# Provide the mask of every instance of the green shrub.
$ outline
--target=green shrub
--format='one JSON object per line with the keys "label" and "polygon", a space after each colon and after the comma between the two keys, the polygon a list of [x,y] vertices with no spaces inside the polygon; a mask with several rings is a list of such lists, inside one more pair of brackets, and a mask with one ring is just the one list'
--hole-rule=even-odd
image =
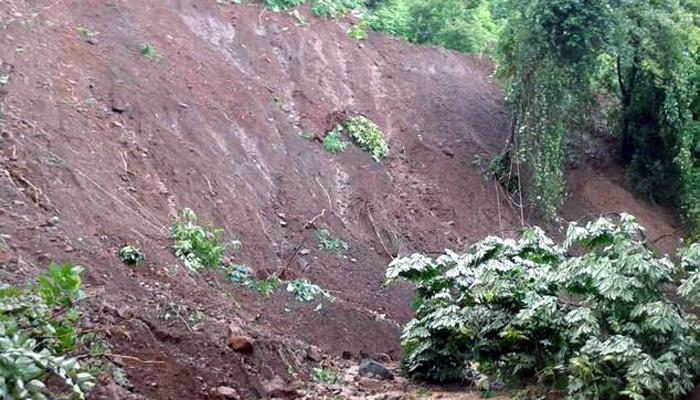
{"label": "green shrub", "polygon": [[138,248],[131,245],[127,245],[120,249],[119,254],[120,259],[125,263],[129,265],[137,266],[141,264],[145,261],[145,256],[143,252]]}
{"label": "green shrub", "polygon": [[336,300],[329,292],[314,284],[304,279],[298,279],[287,283],[287,291],[293,295],[298,301],[309,302],[314,301],[317,297],[322,296],[331,301]]}
{"label": "green shrub", "polygon": [[337,127],[328,134],[325,138],[323,142],[325,150],[330,153],[335,155],[340,153],[347,148],[347,143],[344,142],[342,136],[342,127]]}
{"label": "green shrub", "polygon": [[337,385],[343,383],[343,379],[341,375],[335,370],[331,368],[314,368],[311,372],[312,379],[316,382],[325,384],[330,385]]}
{"label": "green shrub", "polygon": [[617,222],[602,218],[583,227],[571,223],[563,244],[556,244],[538,228],[527,229],[518,240],[490,237],[474,245],[463,256],[449,251],[435,260],[419,254],[393,261],[386,272],[390,282],[400,277],[417,283],[416,317],[405,327],[402,342],[405,352],[403,371],[410,377],[444,382],[467,380],[470,367],[514,385],[538,381],[544,388],[566,390],[571,399],[678,399],[690,391],[700,372],[700,326],[695,318],[665,297],[663,287],[682,277],[681,294],[692,301],[700,290],[697,273],[700,251],[696,245],[681,253],[681,264],[675,265],[667,258],[659,258],[646,246],[640,233],[642,229],[631,216],[623,214]]}
{"label": "green shrub", "polygon": [[302,5],[306,0],[265,0],[266,7],[273,11],[278,12],[285,11],[298,6]]}
{"label": "green shrub", "polygon": [[[82,268],[68,263],[60,267],[54,264],[50,266],[49,275],[40,277],[38,286],[35,290],[27,289],[23,290],[0,285],[0,399],[25,399],[38,400],[50,398],[69,398],[84,399],[87,391],[94,387],[94,378],[81,367],[76,358],[72,358],[65,356],[74,347],[77,337],[76,326],[81,316],[72,306],[85,295],[80,290]],[[62,382],[65,389],[64,393],[55,393],[47,387],[47,380],[58,377],[58,382]]]}
{"label": "green shrub", "polygon": [[368,34],[367,30],[369,29],[369,24],[366,20],[362,20],[356,25],[351,26],[348,30],[347,33],[350,38],[357,40],[364,40],[368,39]]}
{"label": "green shrub", "polygon": [[376,124],[364,116],[358,116],[350,119],[343,124],[347,133],[359,147],[372,154],[373,158],[378,161],[388,156],[389,149],[384,138],[384,134]]}
{"label": "green shrub", "polygon": [[199,270],[203,268],[216,268],[222,265],[225,250],[225,246],[222,242],[222,238],[224,234],[224,229],[198,226],[197,221],[197,216],[190,208],[185,208],[179,212],[178,219],[171,227],[170,232],[171,236],[174,241],[173,248],[176,257],[183,261],[186,266],[192,270]]}

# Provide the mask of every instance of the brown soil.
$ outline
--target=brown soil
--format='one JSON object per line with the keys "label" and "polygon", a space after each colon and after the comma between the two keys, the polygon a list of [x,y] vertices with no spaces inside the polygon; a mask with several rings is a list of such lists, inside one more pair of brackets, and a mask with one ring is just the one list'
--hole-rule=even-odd
{"label": "brown soil", "polygon": [[[2,134],[0,141],[0,281],[22,283],[44,271],[48,262],[71,260],[87,267],[88,320],[108,337],[114,352],[155,362],[145,364],[133,359],[120,359],[137,394],[152,399],[210,399],[210,389],[222,385],[233,387],[246,399],[266,397],[264,386],[276,376],[291,381],[290,367],[301,380],[308,380],[310,346],[317,346],[324,355],[354,359],[382,353],[399,360],[399,326],[411,318],[409,286],[383,287],[385,265],[395,256],[418,250],[460,249],[490,233],[518,228],[520,219],[482,174],[476,159],[487,160],[502,148],[509,130],[499,87],[491,82],[492,67],[489,61],[432,48],[417,47],[374,33],[363,43],[346,36],[347,22],[318,21],[304,9],[309,25],[299,28],[292,17],[249,5],[216,6],[215,1],[175,0],[0,0],[0,74],[9,76],[9,83],[0,87]],[[239,238],[244,247],[232,260],[252,267],[260,277],[282,272],[285,278],[304,277],[332,291],[338,300],[315,312],[315,305],[296,302],[284,290],[267,299],[232,285],[221,273],[187,274],[170,252],[169,226],[180,208],[194,208],[201,220],[225,228],[228,239]],[[590,169],[572,171],[572,198],[564,217],[573,219],[592,213],[628,210],[649,225],[650,238],[674,232],[677,224],[662,211],[634,199],[617,180]],[[344,113],[367,115],[384,129],[392,155],[380,164],[355,147],[331,157],[318,141],[303,139],[302,132],[322,136],[333,119]],[[245,330],[257,340],[252,355],[241,355],[226,348],[227,321],[235,317],[245,321]],[[317,251],[314,228],[324,228],[352,245],[346,258]],[[115,254],[126,243],[134,243],[146,251],[147,264],[135,270],[121,263]],[[150,61],[141,54],[143,44],[150,43],[163,55],[161,61]],[[88,40],[76,28],[84,27],[97,34]]]}

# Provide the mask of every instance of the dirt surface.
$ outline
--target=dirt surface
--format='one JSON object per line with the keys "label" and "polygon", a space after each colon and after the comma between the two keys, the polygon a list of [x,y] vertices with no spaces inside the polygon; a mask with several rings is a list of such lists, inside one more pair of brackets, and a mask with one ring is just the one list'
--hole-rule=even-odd
{"label": "dirt surface", "polygon": [[[477,160],[487,160],[501,149],[510,130],[499,87],[491,82],[492,66],[488,61],[437,49],[413,46],[372,32],[364,43],[347,38],[348,22],[321,21],[307,14],[308,26],[298,27],[291,16],[264,11],[256,5],[217,6],[214,0],[0,0],[0,75],[9,77],[0,87],[0,154],[0,281],[21,284],[45,270],[48,262],[72,260],[86,266],[88,322],[104,332],[116,353],[144,359],[119,359],[133,387],[130,395],[106,385],[95,398],[212,399],[211,389],[225,385],[246,399],[268,398],[270,381],[309,381],[309,370],[324,360],[347,358],[347,367],[370,354],[400,360],[400,325],[410,319],[411,289],[405,285],[383,287],[385,266],[393,257],[419,250],[460,249],[490,233],[520,227],[520,217],[484,178]],[[331,291],[338,298],[334,304],[300,303],[282,290],[268,299],[233,285],[221,273],[188,274],[171,253],[168,229],[179,208],[195,209],[201,221],[225,228],[227,240],[239,239],[244,246],[231,260],[251,267],[261,277],[281,273],[285,279],[304,277]],[[609,171],[573,170],[572,198],[564,214],[569,220],[594,213],[628,210],[639,215],[643,223],[650,223],[650,237],[674,233],[677,224],[666,214],[633,198]],[[326,153],[320,143],[301,134],[322,135],[338,113],[368,116],[384,130],[391,150],[389,158],[379,163],[354,146],[336,157]],[[243,355],[226,348],[227,325],[230,319],[240,319],[246,333],[256,339],[253,354]],[[345,258],[317,250],[316,228],[324,228],[351,244]],[[128,242],[146,251],[147,263],[136,270],[121,263],[115,252]],[[151,62],[140,51],[147,42],[159,51],[161,60]]]}

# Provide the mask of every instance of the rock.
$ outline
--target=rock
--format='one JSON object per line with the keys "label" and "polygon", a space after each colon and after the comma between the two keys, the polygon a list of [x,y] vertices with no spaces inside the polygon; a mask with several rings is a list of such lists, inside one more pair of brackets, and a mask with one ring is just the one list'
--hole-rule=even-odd
{"label": "rock", "polygon": [[359,370],[359,375],[363,377],[375,378],[385,380],[390,380],[394,378],[394,374],[383,364],[372,359],[365,359],[361,364]]}
{"label": "rock", "polygon": [[247,354],[253,352],[254,348],[254,340],[247,336],[242,336],[230,335],[228,338],[227,343],[230,348],[237,352]]}
{"label": "rock", "polygon": [[304,249],[300,250],[299,254],[302,255],[306,255],[310,254],[310,250],[308,249]]}
{"label": "rock", "polygon": [[274,379],[268,382],[265,386],[265,390],[270,398],[274,398],[291,399],[298,397],[299,393],[295,387],[279,378],[280,377],[275,377]]}
{"label": "rock", "polygon": [[316,362],[320,362],[323,358],[323,356],[321,351],[318,347],[314,346],[311,346],[308,350],[306,354],[306,358],[311,361]]}
{"label": "rock", "polygon": [[219,397],[223,399],[239,399],[239,396],[236,390],[230,387],[224,386],[220,386],[214,390],[214,393]]}
{"label": "rock", "polygon": [[279,223],[281,227],[285,227],[287,226],[287,222],[283,220],[280,220]]}
{"label": "rock", "polygon": [[375,390],[379,389],[382,385],[381,381],[372,378],[366,377],[361,377],[358,381],[358,385],[363,388],[371,390]]}
{"label": "rock", "polygon": [[230,348],[237,352],[244,353],[251,353],[254,348],[254,339],[246,335],[242,328],[243,323],[239,318],[234,318],[229,321],[227,343]]}

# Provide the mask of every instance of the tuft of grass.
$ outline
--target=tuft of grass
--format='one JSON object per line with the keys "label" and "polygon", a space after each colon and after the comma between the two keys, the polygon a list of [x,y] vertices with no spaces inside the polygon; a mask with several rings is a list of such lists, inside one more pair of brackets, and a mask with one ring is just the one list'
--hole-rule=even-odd
{"label": "tuft of grass", "polygon": [[143,56],[151,61],[155,62],[159,61],[162,57],[162,56],[156,47],[150,43],[146,43],[144,44],[143,44],[140,51]]}
{"label": "tuft of grass", "polygon": [[338,126],[331,132],[326,136],[323,142],[324,147],[326,151],[330,153],[335,155],[340,153],[347,148],[347,143],[343,141],[342,136],[342,132],[343,130],[341,126]]}
{"label": "tuft of grass", "polygon": [[137,247],[130,245],[126,245],[120,249],[119,253],[119,257],[124,263],[129,265],[136,266],[141,265],[145,260],[145,254]]}

